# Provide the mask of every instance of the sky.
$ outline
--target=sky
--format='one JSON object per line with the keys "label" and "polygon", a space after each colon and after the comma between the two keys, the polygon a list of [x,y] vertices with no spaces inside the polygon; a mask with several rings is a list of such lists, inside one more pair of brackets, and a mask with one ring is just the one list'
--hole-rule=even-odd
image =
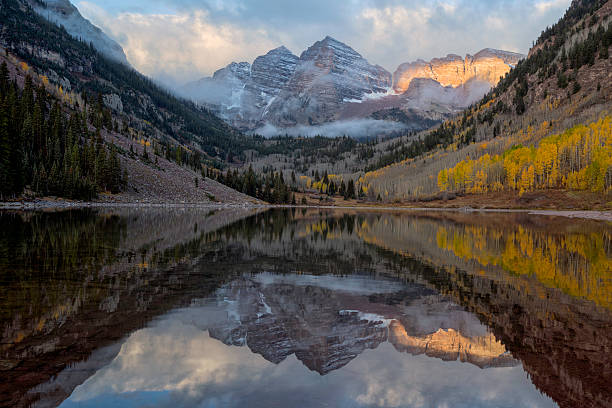
{"label": "sky", "polygon": [[484,48],[493,48],[526,53],[541,31],[558,20],[569,6],[571,0],[306,0],[298,1],[272,0],[72,0],[83,15],[122,45],[131,64],[143,73],[172,86],[179,86],[212,73],[233,61],[251,61],[271,49],[284,45],[298,56],[313,43],[329,35],[351,46],[373,64],[378,64],[392,72],[402,63],[422,58],[426,60],[450,54],[473,54]]}

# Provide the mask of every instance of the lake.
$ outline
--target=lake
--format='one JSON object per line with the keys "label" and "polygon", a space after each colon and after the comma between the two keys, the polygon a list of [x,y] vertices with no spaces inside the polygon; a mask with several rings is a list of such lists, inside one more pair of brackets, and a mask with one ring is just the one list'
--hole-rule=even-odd
{"label": "lake", "polygon": [[40,212],[0,212],[0,303],[2,343],[0,357],[0,406],[69,407],[514,407],[611,407],[612,403],[612,229],[610,223],[517,213],[368,211],[307,209],[166,209],[119,208]]}

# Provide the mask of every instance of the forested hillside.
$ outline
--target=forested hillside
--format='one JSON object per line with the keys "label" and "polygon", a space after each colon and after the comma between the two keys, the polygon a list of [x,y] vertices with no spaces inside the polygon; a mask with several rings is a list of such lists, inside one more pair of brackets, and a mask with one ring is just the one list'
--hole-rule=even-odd
{"label": "forested hillside", "polygon": [[399,145],[367,169],[360,182],[373,198],[379,196],[384,200],[400,200],[427,197],[442,191],[474,193],[510,189],[518,192],[546,188],[592,190],[607,196],[611,187],[609,121],[612,105],[612,60],[609,55],[612,42],[612,2],[600,0],[575,0],[558,24],[543,31],[527,58],[510,71],[488,95],[461,115],[414,141]]}
{"label": "forested hillside", "polygon": [[113,114],[134,129],[152,134],[161,140],[170,140],[189,145],[211,158],[227,159],[238,155],[251,145],[248,139],[215,116],[187,101],[175,97],[136,71],[106,58],[89,45],[71,37],[63,28],[47,21],[36,14],[24,0],[2,0],[0,11],[0,45],[26,62],[33,68],[48,77],[49,81],[60,86],[74,98],[73,103],[77,103],[84,99],[103,95],[107,106],[113,107]]}
{"label": "forested hillside", "polygon": [[260,145],[261,141],[238,132],[213,115],[189,102],[176,98],[133,69],[104,57],[89,45],[70,36],[63,28],[47,21],[34,12],[26,0],[1,0],[0,5],[0,62],[2,66],[0,98],[0,193],[2,200],[19,198],[24,192],[27,197],[54,196],[89,200],[103,194],[111,200],[134,201],[243,201],[247,198],[211,180],[202,178],[202,164],[219,166],[239,160],[246,150]]}
{"label": "forested hillside", "polygon": [[502,154],[492,156],[485,154],[476,160],[468,159],[462,161],[452,168],[442,170],[438,175],[438,186],[443,191],[456,191],[474,193],[481,193],[508,190],[518,191],[520,195],[528,191],[552,188],[559,188],[575,190],[588,190],[599,193],[606,193],[612,186],[612,117],[609,116],[587,126],[579,125],[557,135],[549,136],[541,140],[537,147],[533,146],[528,147],[517,144]]}
{"label": "forested hillside", "polygon": [[18,86],[16,81],[10,81],[7,63],[3,62],[0,66],[0,198],[6,198],[20,194],[28,184],[33,191],[44,195],[48,194],[72,198],[91,199],[101,191],[116,193],[125,188],[128,180],[127,171],[121,168],[116,148],[107,149],[104,145],[99,126],[95,132],[90,132],[86,122],[88,111],[94,122],[101,124],[107,112],[100,101],[94,106],[81,112],[74,112],[68,117],[60,106],[60,101],[49,95],[44,85],[34,88],[31,75],[26,76],[22,91]]}

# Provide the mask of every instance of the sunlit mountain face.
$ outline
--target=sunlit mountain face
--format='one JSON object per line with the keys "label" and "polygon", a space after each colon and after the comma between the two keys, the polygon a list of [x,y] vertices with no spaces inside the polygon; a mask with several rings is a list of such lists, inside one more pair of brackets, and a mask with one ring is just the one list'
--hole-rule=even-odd
{"label": "sunlit mountain face", "polygon": [[609,388],[612,310],[609,286],[612,279],[612,235],[608,226],[597,222],[533,217],[527,214],[362,212],[310,210],[230,211],[125,209],[1,215],[14,240],[0,239],[2,288],[1,405],[14,406],[326,406],[428,407],[449,406],[490,407],[609,406],[612,400]]}

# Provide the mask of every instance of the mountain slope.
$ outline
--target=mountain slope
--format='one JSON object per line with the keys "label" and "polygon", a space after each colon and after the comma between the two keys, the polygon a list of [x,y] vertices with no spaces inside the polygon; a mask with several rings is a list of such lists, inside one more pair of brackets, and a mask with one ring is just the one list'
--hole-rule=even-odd
{"label": "mountain slope", "polygon": [[[612,159],[608,144],[607,117],[612,113],[612,61],[609,56],[612,43],[612,1],[594,0],[575,0],[559,22],[543,32],[526,59],[519,62],[478,104],[424,136],[420,141],[405,143],[386,154],[361,180],[374,197],[393,199],[410,199],[437,194],[441,190],[462,193],[491,192],[492,186],[498,191],[514,192],[518,197],[527,191],[548,188],[597,191],[605,202],[612,186]],[[547,159],[543,159],[543,143],[556,151]],[[465,177],[457,183],[457,170]],[[570,158],[569,151],[573,149],[576,160]],[[574,127],[588,123],[590,127]]]}
{"label": "mountain slope", "polygon": [[69,0],[29,0],[33,10],[43,17],[56,24],[64,27],[69,34],[73,37],[88,43],[92,43],[97,50],[108,57],[129,66],[129,63],[121,46],[113,40],[108,37],[105,33],[82,16],[76,7],[71,4]]}
{"label": "mountain slope", "polygon": [[[0,128],[0,165],[1,193],[4,199],[19,195],[25,183],[27,193],[56,195],[75,198],[89,198],[101,193],[104,200],[163,202],[205,202],[216,201],[246,202],[252,199],[202,176],[201,167],[203,163],[219,165],[234,160],[246,149],[255,145],[254,139],[245,137],[212,114],[187,101],[178,99],[156,85],[147,78],[125,65],[107,58],[90,46],[74,38],[64,29],[40,17],[25,0],[3,0],[0,9],[0,63],[5,63],[8,69],[2,71],[2,122]],[[127,178],[127,187],[120,196],[107,196],[106,189],[115,193]],[[129,174],[116,183],[122,169]],[[105,157],[111,157],[112,168],[107,167]],[[15,173],[17,168],[24,169],[23,178]],[[9,119],[9,126],[5,126],[5,114]],[[27,104],[23,108],[16,101]]]}
{"label": "mountain slope", "polygon": [[72,38],[65,30],[44,20],[35,13],[24,0],[5,0],[1,11],[0,26],[2,30],[0,45],[14,53],[48,78],[50,82],[62,86],[63,90],[79,95],[86,94],[90,96],[102,95],[113,107],[122,120],[137,131],[144,132],[159,140],[172,144],[183,143],[211,158],[225,159],[237,155],[250,144],[243,136],[212,114],[184,100],[178,99],[136,71],[101,55],[85,43]]}

